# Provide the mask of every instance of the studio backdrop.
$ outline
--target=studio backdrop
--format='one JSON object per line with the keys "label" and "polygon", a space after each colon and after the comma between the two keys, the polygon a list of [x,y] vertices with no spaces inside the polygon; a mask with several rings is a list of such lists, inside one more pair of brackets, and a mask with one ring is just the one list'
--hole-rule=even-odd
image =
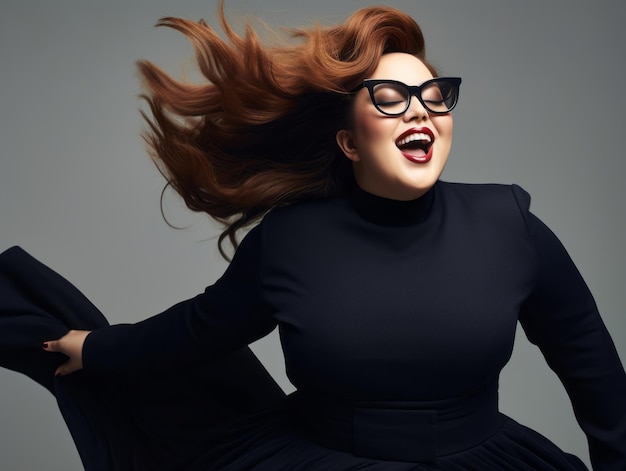
{"label": "studio backdrop", "polygon": [[[161,16],[179,16],[216,23],[216,0],[114,0],[106,2],[69,0],[2,0],[0,12],[0,251],[18,244],[73,282],[115,323],[138,321],[200,292],[221,274],[226,265],[216,250],[218,227],[204,216],[190,213],[174,193],[165,192],[162,209],[170,222],[185,229],[171,229],[161,215],[160,196],[164,181],[150,160],[140,135],[145,126],[139,114],[141,89],[133,62],[148,58],[178,77],[198,78],[192,66],[192,48],[178,32],[152,26]],[[449,181],[517,183],[532,194],[532,210],[558,234],[590,286],[623,360],[626,356],[626,215],[623,188],[626,171],[626,95],[624,91],[626,34],[623,24],[626,7],[622,1],[532,0],[521,2],[494,0],[339,0],[226,0],[227,16],[239,27],[253,17],[280,28],[341,22],[353,10],[379,2],[410,12],[424,29],[428,57],[444,74],[463,76],[459,105],[454,112],[455,134],[451,157],[442,178]],[[26,378],[8,371],[0,371],[0,469],[13,471],[38,469],[72,471],[81,469],[79,458],[51,395]],[[535,347],[529,344],[520,328],[513,358],[501,376],[500,410],[540,432],[563,448],[588,460],[585,438],[578,428],[564,390]],[[286,391],[293,390],[285,376],[276,332],[253,347]]]}

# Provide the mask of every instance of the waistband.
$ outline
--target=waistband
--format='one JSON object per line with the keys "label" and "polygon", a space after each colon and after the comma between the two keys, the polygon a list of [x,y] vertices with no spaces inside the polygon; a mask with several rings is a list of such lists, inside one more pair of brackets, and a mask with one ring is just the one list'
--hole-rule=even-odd
{"label": "waistband", "polygon": [[351,453],[356,456],[373,459],[414,462],[434,462],[436,458],[468,449],[481,443],[497,432],[503,419],[497,408],[497,383],[492,383],[468,396],[436,401],[352,401],[340,400],[321,395],[298,392],[290,397],[291,408],[296,424],[310,439],[328,448]]}

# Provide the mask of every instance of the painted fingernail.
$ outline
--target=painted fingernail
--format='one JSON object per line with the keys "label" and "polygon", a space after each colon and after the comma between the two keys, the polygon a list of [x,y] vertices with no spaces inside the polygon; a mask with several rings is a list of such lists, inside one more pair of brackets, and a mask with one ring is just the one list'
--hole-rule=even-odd
{"label": "painted fingernail", "polygon": [[59,377],[63,375],[58,371],[55,372],[55,377]]}
{"label": "painted fingernail", "polygon": [[46,349],[47,349],[49,345],[48,344],[47,342],[44,342],[42,345],[43,348]]}

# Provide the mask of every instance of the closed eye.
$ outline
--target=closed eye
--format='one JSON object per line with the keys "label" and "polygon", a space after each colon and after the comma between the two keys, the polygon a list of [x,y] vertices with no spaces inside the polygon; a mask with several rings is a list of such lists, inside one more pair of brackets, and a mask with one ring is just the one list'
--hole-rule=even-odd
{"label": "closed eye", "polygon": [[380,106],[391,106],[404,103],[406,101],[402,99],[403,100],[386,100],[388,101],[377,100],[377,104]]}

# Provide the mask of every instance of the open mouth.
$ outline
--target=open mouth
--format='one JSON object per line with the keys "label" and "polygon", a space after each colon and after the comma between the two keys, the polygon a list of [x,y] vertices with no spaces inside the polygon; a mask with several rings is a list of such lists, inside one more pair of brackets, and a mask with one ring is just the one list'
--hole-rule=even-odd
{"label": "open mouth", "polygon": [[423,128],[419,129],[412,129],[402,134],[395,142],[398,148],[406,158],[415,162],[422,163],[429,161],[432,156],[432,147],[434,140],[434,134],[427,128]]}

